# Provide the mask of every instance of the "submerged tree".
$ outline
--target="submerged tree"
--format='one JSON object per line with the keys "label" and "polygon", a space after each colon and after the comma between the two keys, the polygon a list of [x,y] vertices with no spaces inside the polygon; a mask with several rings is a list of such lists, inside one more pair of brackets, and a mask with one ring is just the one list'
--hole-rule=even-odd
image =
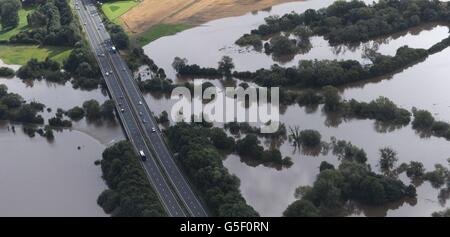
{"label": "submerged tree", "polygon": [[385,148],[380,149],[380,158],[379,162],[380,170],[384,172],[389,173],[394,167],[398,160],[397,156],[397,152],[393,150],[393,149],[389,147],[385,147]]}

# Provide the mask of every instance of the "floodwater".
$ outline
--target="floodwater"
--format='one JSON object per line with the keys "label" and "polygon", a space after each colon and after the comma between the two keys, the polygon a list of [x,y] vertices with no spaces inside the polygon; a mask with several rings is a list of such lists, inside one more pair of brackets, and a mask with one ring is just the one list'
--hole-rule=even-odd
{"label": "floodwater", "polygon": [[[236,39],[260,25],[265,17],[275,14],[281,15],[293,11],[302,12],[307,9],[324,7],[334,1],[324,0],[289,3],[275,6],[268,10],[240,16],[216,20],[175,35],[161,38],[144,47],[145,52],[153,59],[158,66],[163,67],[170,78],[180,82],[171,66],[174,57],[183,57],[194,63],[204,66],[216,67],[219,60],[225,55],[232,57],[237,70],[256,70],[260,68],[267,68],[276,63],[288,66],[295,65],[301,59],[354,59],[364,62],[363,49],[367,47],[377,48],[380,53],[394,55],[397,49],[404,45],[417,48],[427,48],[447,37],[449,33],[448,27],[443,25],[428,25],[410,30],[387,38],[373,40],[358,46],[331,46],[319,36],[312,39],[313,49],[307,53],[297,55],[290,60],[281,62],[263,53],[233,45]],[[323,140],[329,141],[332,136],[342,140],[347,140],[367,151],[370,165],[378,172],[379,149],[389,146],[398,152],[399,162],[421,161],[429,171],[437,163],[448,165],[446,160],[450,155],[450,142],[439,138],[422,138],[409,126],[398,128],[388,128],[376,123],[372,120],[353,120],[341,121],[324,114],[320,108],[313,109],[293,105],[281,108],[281,122],[288,127],[298,126],[302,129],[316,129],[322,134]],[[299,186],[312,184],[319,171],[319,166],[322,161],[338,164],[337,158],[330,154],[313,154],[297,150],[285,140],[279,147],[283,155],[292,157],[294,164],[291,168],[279,170],[261,165],[254,167],[244,163],[235,155],[229,155],[224,161],[224,165],[241,180],[241,192],[248,202],[263,216],[280,216],[287,206],[295,200],[294,191]],[[448,77],[450,70],[446,61],[450,56],[450,49],[446,49],[422,62],[392,76],[341,88],[344,97],[348,99],[353,98],[366,102],[381,96],[386,96],[402,107],[409,109],[413,106],[432,111],[438,119],[450,121],[450,98],[445,90],[450,84]],[[359,211],[355,212],[354,216],[429,216],[433,212],[450,207],[449,203],[440,204],[438,200],[438,190],[431,187],[427,182],[417,188],[418,196],[417,203],[402,202],[375,208],[361,206]],[[147,94],[145,99],[156,115],[165,110],[169,112],[175,102],[164,96]],[[263,144],[269,147],[270,141],[262,140]],[[401,177],[405,182],[409,182],[407,178]],[[215,80],[214,85],[221,85]]]}
{"label": "floodwater", "polygon": [[[0,121],[0,148],[2,152],[0,160],[0,216],[107,216],[96,202],[98,195],[107,188],[101,177],[101,167],[93,165],[95,161],[101,159],[102,152],[109,145],[124,138],[120,124],[116,121],[91,122],[83,119],[74,123],[72,128],[54,132],[55,138],[51,141],[37,135],[31,138],[24,133],[21,125],[15,124],[15,132],[13,132],[11,123]],[[0,84],[8,85],[8,91],[20,94],[27,101],[37,101],[45,104],[52,112],[45,110],[41,114],[45,119],[52,118],[55,114],[58,107],[66,110],[76,106],[81,106],[84,101],[91,99],[96,99],[101,103],[108,99],[107,94],[99,89],[90,91],[75,90],[69,82],[64,85],[43,81],[24,82],[18,78],[7,79],[0,78]],[[17,66],[5,65],[17,69]]]}
{"label": "floodwater", "polygon": [[20,125],[15,125],[15,134],[11,129],[11,125],[4,122],[0,125],[0,145],[2,152],[0,159],[0,210],[0,216],[107,216],[97,204],[96,200],[98,196],[106,187],[101,177],[100,167],[94,165],[94,161],[100,159],[105,146],[91,137],[81,132],[69,131],[56,132],[54,141],[48,141],[38,135],[32,139],[24,134]]}
{"label": "floodwater", "polygon": [[[393,56],[398,48],[405,45],[415,48],[428,48],[448,36],[448,27],[429,24],[424,27],[411,29],[394,35],[390,37],[373,40],[358,46],[331,46],[321,37],[311,37],[313,48],[305,54],[299,54],[287,62],[284,59],[280,61],[274,61],[270,55],[247,48],[243,48],[233,44],[239,37],[262,24],[265,17],[273,15],[281,15],[294,11],[299,13],[311,8],[316,9],[328,6],[334,0],[313,1],[285,3],[274,7],[269,11],[263,11],[238,17],[226,18],[209,22],[201,26],[181,32],[174,36],[167,36],[155,41],[144,47],[145,52],[157,62],[159,66],[163,66],[169,78],[176,79],[175,72],[170,65],[176,56],[188,59],[190,64],[197,64],[207,67],[217,67],[217,63],[225,54],[233,59],[237,71],[254,71],[261,68],[268,68],[275,63],[285,66],[296,65],[300,59],[351,59],[364,61],[362,55],[365,48],[378,48],[378,52]],[[373,0],[366,0],[368,4]]]}

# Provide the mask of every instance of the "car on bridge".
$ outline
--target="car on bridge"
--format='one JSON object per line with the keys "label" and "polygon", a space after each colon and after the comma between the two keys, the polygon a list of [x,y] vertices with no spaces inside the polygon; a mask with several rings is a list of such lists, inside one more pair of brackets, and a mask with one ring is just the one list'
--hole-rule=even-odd
{"label": "car on bridge", "polygon": [[139,153],[140,156],[142,161],[146,161],[147,159],[145,154],[143,150],[140,150]]}

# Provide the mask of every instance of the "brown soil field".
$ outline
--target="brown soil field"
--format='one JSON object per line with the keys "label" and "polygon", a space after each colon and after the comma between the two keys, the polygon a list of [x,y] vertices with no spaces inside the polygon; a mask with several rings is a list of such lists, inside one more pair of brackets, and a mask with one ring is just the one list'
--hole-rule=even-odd
{"label": "brown soil field", "polygon": [[216,19],[233,16],[239,16],[250,12],[264,9],[280,3],[298,1],[300,0],[143,0],[140,4],[120,17],[130,32],[136,33],[140,33],[154,25],[159,23],[174,24],[181,24],[198,25]]}

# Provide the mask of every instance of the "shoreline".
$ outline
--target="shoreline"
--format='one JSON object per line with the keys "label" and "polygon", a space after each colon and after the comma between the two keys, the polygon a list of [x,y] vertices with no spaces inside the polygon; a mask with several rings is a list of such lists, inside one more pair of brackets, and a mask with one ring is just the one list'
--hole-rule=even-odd
{"label": "shoreline", "polygon": [[159,24],[184,25],[200,25],[210,21],[228,17],[240,16],[251,12],[263,10],[279,4],[304,0],[254,0],[250,1],[232,0],[192,0],[188,1],[168,0],[163,1],[157,0],[145,0],[120,17],[126,30],[135,34],[140,34],[150,29],[154,26]]}

